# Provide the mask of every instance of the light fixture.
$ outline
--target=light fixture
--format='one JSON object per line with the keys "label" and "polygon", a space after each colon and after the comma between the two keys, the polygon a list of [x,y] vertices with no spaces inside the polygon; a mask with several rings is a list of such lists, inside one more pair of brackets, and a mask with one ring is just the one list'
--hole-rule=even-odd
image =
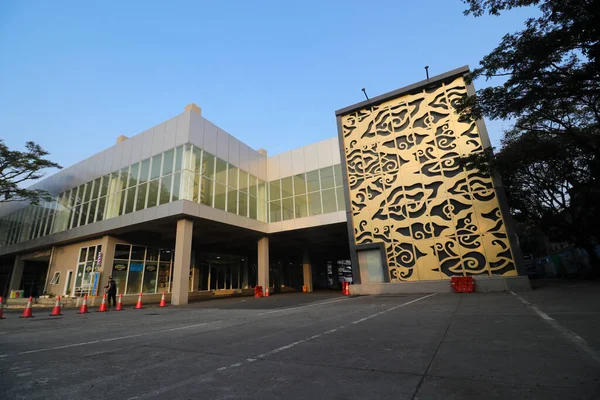
{"label": "light fixture", "polygon": [[218,256],[215,258],[219,259],[222,257]]}

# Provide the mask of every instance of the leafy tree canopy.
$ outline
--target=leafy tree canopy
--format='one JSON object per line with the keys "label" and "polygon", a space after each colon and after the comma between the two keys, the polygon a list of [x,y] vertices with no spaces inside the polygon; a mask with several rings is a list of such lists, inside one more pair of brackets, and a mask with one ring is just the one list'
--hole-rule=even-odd
{"label": "leafy tree canopy", "polygon": [[479,168],[492,167],[499,171],[505,183],[512,211],[517,218],[534,222],[550,237],[559,240],[567,239],[589,249],[600,236],[600,161],[600,12],[600,0],[462,0],[468,7],[464,14],[479,17],[485,14],[498,15],[505,11],[520,7],[536,7],[535,17],[527,19],[523,30],[505,35],[498,46],[480,62],[467,79],[503,77],[503,84],[478,90],[476,95],[464,99],[457,107],[463,118],[484,118],[509,120],[515,124],[505,132],[500,151],[471,157],[467,161]]}
{"label": "leafy tree canopy", "polygon": [[41,190],[33,190],[21,188],[20,185],[28,181],[37,180],[44,176],[43,170],[47,168],[62,168],[60,165],[45,158],[49,153],[40,146],[30,141],[26,143],[26,151],[23,152],[9,149],[1,138],[0,141],[0,202],[27,201],[33,204],[38,204],[41,199],[49,200],[50,196],[48,192]]}

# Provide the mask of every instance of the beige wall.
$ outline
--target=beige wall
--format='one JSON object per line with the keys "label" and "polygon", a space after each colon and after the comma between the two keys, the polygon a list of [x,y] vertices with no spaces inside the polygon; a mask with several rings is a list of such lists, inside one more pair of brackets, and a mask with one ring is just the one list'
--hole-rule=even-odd
{"label": "beige wall", "polygon": [[102,262],[99,271],[101,273],[98,294],[102,296],[103,292],[102,288],[106,285],[108,279],[108,275],[111,271],[114,254],[115,243],[126,243],[109,236],[106,236],[92,240],[84,241],[64,246],[55,246],[49,267],[48,279],[51,280],[56,272],[60,272],[60,279],[58,284],[47,283],[47,293],[51,293],[55,295],[64,295],[68,270],[73,270],[73,275],[71,281],[71,288],[75,280],[81,248],[93,246],[102,245]]}

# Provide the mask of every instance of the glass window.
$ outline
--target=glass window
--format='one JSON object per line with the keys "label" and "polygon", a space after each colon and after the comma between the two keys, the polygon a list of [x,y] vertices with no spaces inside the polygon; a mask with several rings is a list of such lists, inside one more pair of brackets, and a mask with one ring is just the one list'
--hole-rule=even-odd
{"label": "glass window", "polygon": [[277,200],[281,198],[280,191],[281,187],[280,183],[280,180],[277,180],[269,182],[269,200],[274,201],[272,200]]}
{"label": "glass window", "polygon": [[129,177],[128,171],[129,173],[129,167],[124,167],[124,168],[120,170],[120,184],[118,188],[118,190],[120,190],[125,189],[128,181],[128,175]]}
{"label": "glass window", "polygon": [[170,262],[172,258],[172,251],[168,249],[161,249],[159,254],[161,263],[166,262]]}
{"label": "glass window", "polygon": [[282,200],[282,208],[283,220],[286,220],[293,219],[294,215],[293,197],[289,197]]}
{"label": "glass window", "polygon": [[319,174],[318,170],[314,170],[316,171],[311,171],[306,173],[306,177],[307,187],[308,192],[312,192],[320,190],[319,179]]}
{"label": "glass window", "polygon": [[159,188],[159,181],[158,179],[150,182],[149,184],[147,204],[147,208],[153,207],[157,205],[157,200]]}
{"label": "glass window", "polygon": [[117,293],[120,294],[125,293],[125,286],[127,277],[127,273],[128,261],[119,261],[115,260],[113,264],[112,275],[116,283],[117,289]]}
{"label": "glass window", "polygon": [[144,266],[143,262],[139,262],[131,261],[129,267],[129,272],[127,280],[127,289],[126,294],[135,294],[140,292],[141,288],[142,279],[143,273],[143,266]]}
{"label": "glass window", "polygon": [[256,197],[257,195],[257,177],[253,176],[254,175],[249,175],[249,194]]}
{"label": "glass window", "polygon": [[134,211],[135,199],[135,194],[137,187],[133,187],[129,189],[128,188],[127,193],[126,204],[124,213],[126,214]]}
{"label": "glass window", "polygon": [[88,248],[82,248],[80,251],[79,263],[80,262],[85,262],[87,259],[87,254]]}
{"label": "glass window", "polygon": [[214,206],[214,207],[223,210],[225,210],[225,206],[226,206],[225,202],[226,192],[226,186],[222,184],[215,182]]}
{"label": "glass window", "polygon": [[[83,203],[81,207],[81,215],[80,219],[79,226],[82,226],[86,224],[87,220],[87,212],[89,205],[89,203]],[[40,221],[43,222],[43,219]]]}
{"label": "glass window", "polygon": [[247,217],[248,215],[248,194],[243,192],[239,192],[238,195],[239,198],[238,203],[239,203],[238,214],[242,216]]}
{"label": "glass window", "polygon": [[202,167],[202,174],[207,177],[211,179],[214,179],[215,173],[215,156],[205,151],[203,152]]}
{"label": "glass window", "polygon": [[97,200],[94,200],[90,202],[90,207],[88,213],[88,217],[87,224],[93,223],[96,215],[96,212]]}
{"label": "glass window", "polygon": [[201,179],[199,174],[194,173],[193,178],[192,200],[192,201],[197,202],[199,202],[200,190],[200,179]]}
{"label": "glass window", "polygon": [[162,154],[159,154],[152,157],[150,179],[155,179],[159,177],[160,176],[161,166]]}
{"label": "glass window", "polygon": [[227,211],[231,213],[237,213],[237,190],[228,189],[227,200]]}
{"label": "glass window", "polygon": [[83,189],[84,196],[83,197],[83,202],[86,202],[90,200],[92,189],[92,183],[87,183],[81,186],[85,189]]}
{"label": "glass window", "polygon": [[176,172],[181,170],[183,165],[183,157],[184,153],[183,150],[183,146],[176,147],[175,164],[174,171]]}
{"label": "glass window", "polygon": [[129,259],[130,251],[130,245],[118,244],[115,247],[115,251],[114,258],[117,259],[122,259],[127,260]]}
{"label": "glass window", "polygon": [[137,193],[135,211],[142,210],[145,208],[148,183],[143,183],[138,187],[138,191]]}
{"label": "glass window", "polygon": [[249,199],[249,218],[256,220],[257,218],[257,201],[256,197],[250,196]]}
{"label": "glass window", "polygon": [[98,178],[94,180],[93,186],[92,199],[97,199],[100,191],[101,182],[101,178]]}
{"label": "glass window", "polygon": [[163,153],[164,157],[163,156],[163,161],[162,176],[168,175],[169,174],[173,172],[174,152],[173,148]]}
{"label": "glass window", "polygon": [[144,274],[143,279],[142,292],[147,293],[155,293],[156,289],[156,280],[158,272],[158,262],[146,262]]}
{"label": "glass window", "polygon": [[192,169],[193,167],[195,173],[197,174],[201,174],[202,172],[202,149],[198,147],[194,146],[194,151],[192,154]]}
{"label": "glass window", "polygon": [[150,166],[150,158],[146,159],[141,162],[139,178],[139,182],[142,183],[147,182],[149,178],[150,172],[149,170]]}
{"label": "glass window", "polygon": [[307,205],[307,199],[305,194],[302,195],[296,196],[295,197],[295,217],[298,218],[304,217],[308,216]]}
{"label": "glass window", "polygon": [[345,205],[344,188],[342,187],[337,187],[336,190],[337,199],[338,209],[339,210],[341,211],[346,209]]}
{"label": "glass window", "polygon": [[239,188],[242,192],[247,193],[248,191],[248,175],[247,171],[239,170]]}
{"label": "glass window", "polygon": [[144,260],[145,258],[145,249],[147,249],[143,246],[132,246],[132,249],[130,259],[133,260]]}
{"label": "glass window", "polygon": [[321,185],[321,189],[327,189],[331,188],[335,186],[334,181],[333,172],[333,168],[331,167],[325,167],[320,170]]}
{"label": "glass window", "polygon": [[162,261],[159,265],[158,282],[158,291],[161,292],[165,291],[166,292],[170,291],[170,263],[162,263]]}
{"label": "glass window", "polygon": [[228,183],[226,182],[227,176],[227,164],[226,162],[222,160],[217,158],[216,162],[215,175],[215,180],[220,183],[224,184]]}
{"label": "glass window", "polygon": [[126,191],[121,191],[118,195],[120,200],[119,211],[118,215],[123,215],[125,209]]}
{"label": "glass window", "polygon": [[178,172],[173,175],[173,187],[172,192],[173,196],[171,201],[175,201],[179,200],[180,196],[180,190],[181,172]]}
{"label": "glass window", "polygon": [[159,200],[159,204],[164,204],[169,202],[170,201],[171,191],[172,175],[169,175],[162,178],[161,181],[160,193]]}
{"label": "glass window", "polygon": [[288,177],[281,179],[281,188],[282,198],[290,197],[293,196],[293,182],[292,177]]}
{"label": "glass window", "polygon": [[303,174],[298,174],[293,177],[294,191],[295,195],[303,194],[306,193],[306,182],[305,175]]}
{"label": "glass window", "polygon": [[312,193],[309,193],[308,198],[309,215],[311,216],[321,214],[321,197],[320,192],[316,192]]}
{"label": "glass window", "polygon": [[140,168],[140,163],[136,163],[130,166],[128,187],[130,188],[131,187],[137,185],[138,181],[138,177]]}
{"label": "glass window", "polygon": [[98,201],[98,205],[96,215],[96,221],[100,221],[104,220],[105,210],[105,205],[106,197],[101,197]]}
{"label": "glass window", "polygon": [[334,169],[335,185],[337,186],[341,186],[343,185],[342,174],[341,166],[340,164],[336,164],[335,166],[334,164]]}
{"label": "glass window", "polygon": [[202,179],[202,183],[200,195],[200,201],[201,203],[212,207],[213,199],[213,181],[207,178],[203,177]]}
{"label": "glass window", "polygon": [[158,248],[154,248],[148,247],[146,250],[146,261],[158,261],[159,251],[159,249]]}
{"label": "glass window", "polygon": [[277,222],[281,221],[281,202],[282,201],[279,200],[275,201],[269,202],[269,218],[270,222]]}
{"label": "glass window", "polygon": [[228,180],[227,185],[232,188],[237,189],[238,189],[238,168],[232,165],[233,164],[228,164]]}
{"label": "glass window", "polygon": [[335,194],[335,189],[328,189],[322,191],[322,193],[323,213],[329,213],[337,211],[337,204]]}
{"label": "glass window", "polygon": [[101,187],[100,196],[105,196],[108,192],[109,183],[110,179],[110,175],[104,175],[106,176],[102,177],[102,182]]}

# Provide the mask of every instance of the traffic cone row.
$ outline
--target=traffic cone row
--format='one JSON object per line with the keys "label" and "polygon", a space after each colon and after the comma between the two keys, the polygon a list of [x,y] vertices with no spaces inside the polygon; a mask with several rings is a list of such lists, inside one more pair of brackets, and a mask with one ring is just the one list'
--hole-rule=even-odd
{"label": "traffic cone row", "polygon": [[[33,318],[32,307],[33,299],[31,296],[20,318]],[[61,297],[57,295],[55,305],[52,310],[50,316],[62,316],[60,303]],[[89,314],[87,300],[88,302],[88,296],[84,295],[82,304],[81,305],[78,314]],[[108,312],[109,310],[106,303],[107,295],[104,293],[101,304],[97,312]],[[123,311],[122,294],[120,294],[118,300],[115,311]],[[142,293],[140,293],[136,304],[135,309],[143,309],[142,297]],[[165,292],[163,292],[160,302],[159,307],[167,307]],[[3,297],[0,296],[0,319],[5,319],[3,316]],[[261,298],[262,296],[262,287],[261,289]],[[266,295],[268,297],[268,289]]]}

